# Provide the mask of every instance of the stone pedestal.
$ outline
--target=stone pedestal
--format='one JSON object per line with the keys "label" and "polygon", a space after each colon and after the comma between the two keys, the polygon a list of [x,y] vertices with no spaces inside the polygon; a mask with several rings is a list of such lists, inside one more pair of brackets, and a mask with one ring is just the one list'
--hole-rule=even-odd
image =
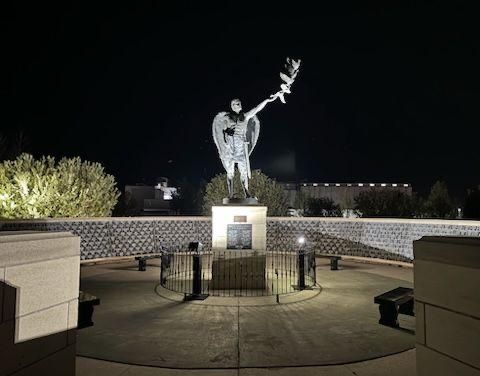
{"label": "stone pedestal", "polygon": [[252,252],[248,252],[240,251],[240,255],[237,251],[227,251],[225,252],[217,252],[214,256],[212,263],[212,274],[211,289],[216,290],[228,290],[232,289],[239,290],[266,289],[266,258],[265,254],[260,254],[256,255]]}
{"label": "stone pedestal", "polygon": [[[212,251],[219,251],[232,250],[236,242],[237,249],[250,250],[260,252],[265,252],[266,248],[266,221],[267,207],[258,205],[223,205],[221,206],[212,206]],[[251,229],[251,237],[249,235],[249,229]],[[248,241],[251,238],[251,246]]]}
{"label": "stone pedestal", "polygon": [[266,248],[266,221],[267,207],[258,205],[233,205],[212,206],[212,249],[213,253],[211,289],[265,289],[266,285],[265,276],[266,258],[265,254]]}

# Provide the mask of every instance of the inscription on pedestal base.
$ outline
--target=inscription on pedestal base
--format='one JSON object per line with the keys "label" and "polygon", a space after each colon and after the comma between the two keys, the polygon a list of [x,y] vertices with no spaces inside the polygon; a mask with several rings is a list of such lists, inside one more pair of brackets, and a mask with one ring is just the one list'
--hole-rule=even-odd
{"label": "inscription on pedestal base", "polygon": [[242,223],[237,223],[233,224],[227,224],[227,249],[252,249],[252,224]]}

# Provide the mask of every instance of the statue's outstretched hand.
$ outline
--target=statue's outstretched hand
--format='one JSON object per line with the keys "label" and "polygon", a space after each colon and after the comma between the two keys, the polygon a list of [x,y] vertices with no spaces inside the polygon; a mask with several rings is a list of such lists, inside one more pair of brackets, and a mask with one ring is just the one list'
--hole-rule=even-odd
{"label": "statue's outstretched hand", "polygon": [[279,96],[280,94],[280,92],[277,92],[277,93],[270,95],[269,100],[271,102],[275,101]]}
{"label": "statue's outstretched hand", "polygon": [[270,96],[270,97],[269,101],[271,102],[277,99],[278,98],[280,98],[280,100],[282,103],[286,103],[284,96],[285,92],[286,91],[282,90],[274,94]]}

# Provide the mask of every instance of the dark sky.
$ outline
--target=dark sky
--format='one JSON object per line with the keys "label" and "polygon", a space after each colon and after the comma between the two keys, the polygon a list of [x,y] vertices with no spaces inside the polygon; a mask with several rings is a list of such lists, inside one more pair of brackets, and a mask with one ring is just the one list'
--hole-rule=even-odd
{"label": "dark sky", "polygon": [[168,6],[158,1],[129,5],[82,2],[55,7],[42,3],[28,8],[22,1],[6,15],[7,31],[3,54],[7,67],[2,70],[7,85],[0,131],[8,136],[22,129],[30,140],[29,151],[35,155],[76,156],[103,163],[108,172],[116,176],[121,186],[162,176],[200,181],[223,171],[211,135],[211,123],[215,113],[227,109],[231,98],[240,97],[246,110],[251,108],[276,91],[280,83],[279,72],[286,56],[301,57],[304,63],[285,106],[277,101],[260,113],[262,125],[260,139],[252,159],[252,166],[279,180],[321,182],[410,182],[417,191],[423,192],[438,179],[445,179],[454,192],[462,193],[467,187],[480,183],[479,109],[479,41],[475,32],[475,13],[462,3],[452,3],[450,8],[439,8],[435,5],[370,5],[364,8],[336,4],[316,9],[312,2],[269,5],[241,2],[173,2],[182,5]]}

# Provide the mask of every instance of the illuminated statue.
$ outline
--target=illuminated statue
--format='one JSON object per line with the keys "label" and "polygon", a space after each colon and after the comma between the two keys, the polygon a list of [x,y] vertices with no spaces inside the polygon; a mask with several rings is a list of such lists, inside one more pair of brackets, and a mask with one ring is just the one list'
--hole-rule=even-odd
{"label": "illuminated statue", "polygon": [[231,111],[218,113],[213,120],[212,131],[214,140],[218,150],[221,161],[227,173],[227,182],[229,198],[233,198],[233,187],[234,169],[236,164],[240,173],[240,177],[244,194],[246,198],[252,197],[249,192],[248,183],[251,176],[250,162],[249,157],[253,150],[257,142],[260,129],[260,123],[257,114],[265,107],[267,103],[275,101],[278,97],[285,104],[284,94],[291,93],[290,88],[294,81],[298,73],[300,65],[300,60],[296,61],[287,57],[287,62],[285,66],[287,70],[287,74],[281,72],[280,76],[283,82],[280,86],[281,90],[274,94],[254,108],[247,112],[243,112],[241,103],[239,99],[233,99],[231,102]]}

